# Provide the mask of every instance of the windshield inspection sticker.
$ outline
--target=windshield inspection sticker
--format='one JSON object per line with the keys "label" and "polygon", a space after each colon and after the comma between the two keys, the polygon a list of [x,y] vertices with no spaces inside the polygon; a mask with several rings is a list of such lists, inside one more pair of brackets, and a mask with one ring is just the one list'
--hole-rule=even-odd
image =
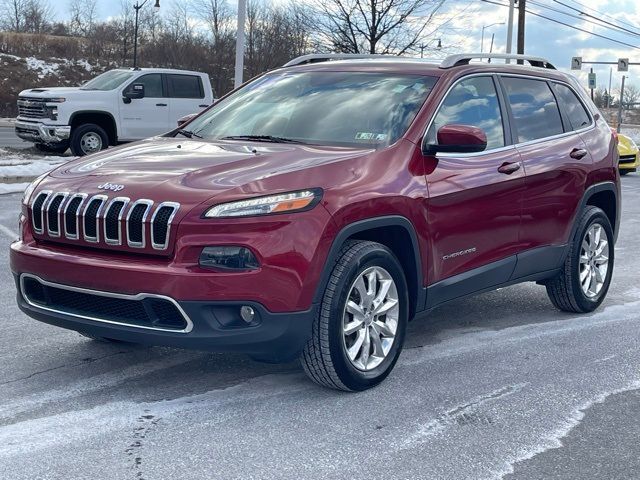
{"label": "windshield inspection sticker", "polygon": [[386,134],[381,133],[363,132],[357,132],[355,138],[357,140],[372,140],[381,141],[386,140],[388,135]]}

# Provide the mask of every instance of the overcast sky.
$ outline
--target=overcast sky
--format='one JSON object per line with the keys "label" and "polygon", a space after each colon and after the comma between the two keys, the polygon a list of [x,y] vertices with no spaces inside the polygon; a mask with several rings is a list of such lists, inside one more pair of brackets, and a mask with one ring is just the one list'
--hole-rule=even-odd
{"label": "overcast sky", "polygon": [[[640,0],[527,0],[527,6],[529,10],[588,31],[612,38],[638,47],[634,48],[622,45],[531,15],[527,15],[525,50],[528,54],[546,57],[559,68],[569,69],[571,56],[582,56],[585,61],[614,61],[625,56],[632,62],[640,62]],[[437,34],[433,37],[442,36],[443,47],[459,46],[459,51],[480,51],[482,26],[498,22],[507,22],[508,8],[487,3],[480,0],[449,0],[439,21],[449,21],[443,35]],[[494,51],[504,52],[506,41],[506,24],[485,28],[485,51],[489,49],[491,34],[495,34]],[[100,17],[104,19],[120,10],[119,0],[99,0]],[[608,87],[609,77],[609,66],[594,66],[598,85]],[[622,28],[638,32],[636,35],[618,30],[608,25],[598,27],[587,20],[595,21],[593,17],[618,25]],[[54,0],[59,20],[67,17],[67,0]],[[629,75],[631,83],[640,84],[640,66],[632,66]],[[589,66],[585,65],[582,72],[574,72],[586,85]],[[161,12],[167,12],[173,0],[161,0]],[[614,66],[613,77],[614,88],[620,81],[621,75]],[[571,13],[580,18],[574,18],[550,9]],[[154,0],[149,0],[145,8],[153,8]],[[508,4],[508,0],[490,0],[499,3]],[[580,15],[580,11],[593,16]],[[516,27],[514,26],[514,52]],[[132,7],[136,1],[131,0]]]}

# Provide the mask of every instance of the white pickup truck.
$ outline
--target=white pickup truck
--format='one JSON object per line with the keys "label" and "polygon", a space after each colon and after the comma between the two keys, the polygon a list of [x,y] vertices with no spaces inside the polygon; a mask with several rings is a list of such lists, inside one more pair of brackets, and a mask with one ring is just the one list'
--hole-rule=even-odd
{"label": "white pickup truck", "polygon": [[61,153],[70,148],[74,155],[81,156],[101,150],[121,142],[137,140],[167,132],[176,128],[177,120],[186,115],[200,111],[210,105],[214,98],[209,78],[205,73],[167,69],[145,68],[141,69],[117,69],[109,71],[78,87],[36,88],[22,91],[17,99],[19,114],[14,128],[18,137],[35,143],[40,150]]}

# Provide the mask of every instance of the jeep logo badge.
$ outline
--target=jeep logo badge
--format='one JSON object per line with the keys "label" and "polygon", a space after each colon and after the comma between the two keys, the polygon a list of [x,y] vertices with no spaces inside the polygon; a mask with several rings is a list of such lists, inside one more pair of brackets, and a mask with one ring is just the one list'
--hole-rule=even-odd
{"label": "jeep logo badge", "polygon": [[124,185],[120,184],[105,183],[103,184],[98,186],[97,188],[103,190],[109,190],[114,192],[118,192],[124,189],[125,187]]}

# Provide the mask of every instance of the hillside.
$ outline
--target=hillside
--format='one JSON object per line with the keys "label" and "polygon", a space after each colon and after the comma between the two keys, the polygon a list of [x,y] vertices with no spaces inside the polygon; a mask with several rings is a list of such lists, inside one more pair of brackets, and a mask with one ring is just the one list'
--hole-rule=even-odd
{"label": "hillside", "polygon": [[65,86],[71,86],[78,85],[112,67],[108,65],[102,65],[98,63],[91,63],[86,60],[70,60],[52,57],[37,58],[33,56],[21,57],[15,55],[0,53],[0,117],[15,117],[17,113],[16,99],[19,92],[27,88]]}

